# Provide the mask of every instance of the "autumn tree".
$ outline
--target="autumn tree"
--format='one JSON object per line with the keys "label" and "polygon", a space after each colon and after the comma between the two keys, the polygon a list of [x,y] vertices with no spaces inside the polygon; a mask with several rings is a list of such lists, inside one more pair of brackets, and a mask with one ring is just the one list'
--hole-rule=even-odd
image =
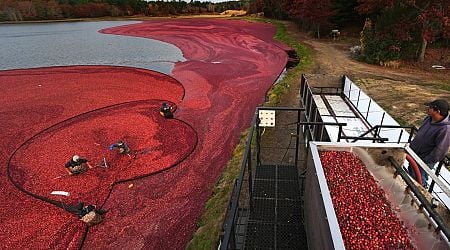
{"label": "autumn tree", "polygon": [[356,10],[356,8],[358,5],[358,1],[356,0],[335,0],[332,4],[332,10],[333,8],[335,14],[331,17],[331,22],[334,24],[341,26],[351,25],[358,24],[358,25],[362,24],[362,23],[364,19],[360,16]]}
{"label": "autumn tree", "polygon": [[262,4],[263,9],[261,10],[264,12],[264,16],[271,18],[280,19],[285,19],[289,16],[285,8],[284,4],[285,0],[265,0]]}
{"label": "autumn tree", "polygon": [[429,5],[417,4],[413,6],[419,11],[418,18],[417,18],[420,26],[422,42],[421,45],[420,53],[418,57],[418,62],[423,62],[424,60],[426,48],[428,43],[433,41],[440,36],[445,39],[450,39],[450,21],[449,16],[450,6],[448,0],[443,0],[439,1],[432,1]]}
{"label": "autumn tree", "polygon": [[265,1],[263,0],[254,0],[249,3],[249,13],[258,13],[263,12]]}
{"label": "autumn tree", "polygon": [[284,6],[287,10],[290,17],[298,20],[305,21],[313,27],[316,32],[318,38],[320,38],[320,30],[323,25],[329,24],[329,18],[334,15],[335,11],[333,9],[333,0],[324,0],[320,1],[314,0],[293,0],[289,1],[284,1]]}
{"label": "autumn tree", "polygon": [[17,1],[9,0],[4,0],[0,1],[0,21],[21,21],[22,19],[22,15],[18,9],[18,5]]}
{"label": "autumn tree", "polygon": [[[418,61],[423,62],[426,49],[429,43],[439,38],[448,39],[450,34],[450,26],[448,14],[449,12],[449,0],[422,0],[418,1],[412,0],[359,0],[359,5],[356,10],[363,14],[370,15],[373,20],[375,28],[374,38],[381,40],[391,39],[392,44],[388,45],[390,49],[395,51],[399,50],[400,54],[405,57],[413,55]],[[379,50],[387,49],[384,47],[380,47]]]}

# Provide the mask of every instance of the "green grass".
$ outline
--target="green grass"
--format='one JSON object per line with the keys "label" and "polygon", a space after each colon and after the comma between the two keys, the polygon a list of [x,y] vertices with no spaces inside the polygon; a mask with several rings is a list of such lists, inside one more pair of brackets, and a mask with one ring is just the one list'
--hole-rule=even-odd
{"label": "green grass", "polygon": [[435,88],[439,90],[450,91],[450,81],[441,81],[439,82],[435,82],[432,84]]}
{"label": "green grass", "polygon": [[[249,132],[249,128],[246,132],[242,133],[239,144],[235,148],[232,159],[229,161],[222,174],[212,191],[210,199],[206,202],[203,215],[197,223],[199,228],[194,234],[192,239],[185,249],[217,249],[219,237],[225,214],[234,184],[239,174],[245,148],[246,140]],[[311,63],[310,54],[309,50],[288,35],[285,27],[280,21],[265,19],[245,18],[246,20],[273,23],[277,28],[275,39],[283,42],[296,50],[300,60],[300,64],[287,72],[284,78],[280,81],[268,92],[269,99],[268,106],[275,106],[280,103],[282,96],[290,90],[288,89],[299,81],[301,73],[310,67]]]}
{"label": "green grass", "polygon": [[227,206],[234,186],[234,182],[239,175],[241,163],[245,149],[245,145],[248,134],[248,130],[241,134],[240,142],[235,149],[232,158],[228,163],[219,180],[214,187],[210,198],[206,203],[204,212],[198,223],[198,229],[194,234],[186,249],[216,249],[217,247],[222,224],[224,219]]}
{"label": "green grass", "polygon": [[309,49],[304,46],[297,41],[288,35],[286,28],[283,23],[277,20],[270,19],[254,18],[246,18],[246,20],[253,21],[269,23],[273,24],[277,27],[277,31],[274,37],[275,39],[284,43],[296,50],[297,54],[300,59],[300,63],[294,68],[289,70],[282,80],[277,83],[268,93],[269,101],[266,105],[269,106],[276,106],[280,104],[280,100],[293,84],[300,80],[300,75],[311,67],[312,63]]}

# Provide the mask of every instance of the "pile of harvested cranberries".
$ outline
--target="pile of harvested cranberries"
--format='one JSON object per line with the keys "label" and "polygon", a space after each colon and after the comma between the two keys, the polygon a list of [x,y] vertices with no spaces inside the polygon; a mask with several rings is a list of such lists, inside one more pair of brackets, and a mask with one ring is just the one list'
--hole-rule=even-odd
{"label": "pile of harvested cranberries", "polygon": [[385,193],[357,155],[350,152],[330,151],[324,151],[320,153],[321,162],[324,170],[332,200],[346,249],[414,249],[410,239],[406,228],[397,216],[390,203],[387,199]]}

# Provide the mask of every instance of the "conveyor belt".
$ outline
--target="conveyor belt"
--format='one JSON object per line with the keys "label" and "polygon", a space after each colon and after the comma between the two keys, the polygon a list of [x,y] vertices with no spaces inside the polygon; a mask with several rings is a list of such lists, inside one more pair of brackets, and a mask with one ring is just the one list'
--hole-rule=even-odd
{"label": "conveyor belt", "polygon": [[[337,95],[314,95],[313,98],[318,109],[318,111],[324,123],[325,122],[332,122],[345,123],[348,125],[343,128],[343,135],[348,136],[357,137],[370,129],[362,119],[358,117],[348,105],[342,97]],[[339,128],[336,126],[325,126],[326,130],[332,141],[337,142],[338,138]]]}

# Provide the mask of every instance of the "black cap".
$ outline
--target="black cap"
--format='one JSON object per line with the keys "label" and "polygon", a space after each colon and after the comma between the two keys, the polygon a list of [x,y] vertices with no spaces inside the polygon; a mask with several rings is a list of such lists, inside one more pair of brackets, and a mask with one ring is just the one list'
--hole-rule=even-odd
{"label": "black cap", "polygon": [[437,99],[433,101],[425,103],[425,105],[426,105],[440,111],[440,114],[446,116],[448,113],[449,109],[449,105],[447,101],[443,99]]}

